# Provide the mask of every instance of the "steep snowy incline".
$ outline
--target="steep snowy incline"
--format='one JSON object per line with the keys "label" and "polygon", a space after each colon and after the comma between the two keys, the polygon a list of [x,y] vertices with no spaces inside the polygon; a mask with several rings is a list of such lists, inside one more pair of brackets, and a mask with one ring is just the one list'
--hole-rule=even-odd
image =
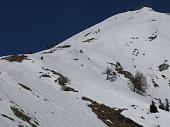
{"label": "steep snowy incline", "polygon": [[[149,109],[152,99],[158,107],[160,99],[163,103],[165,99],[170,100],[170,73],[169,68],[170,54],[170,39],[169,35],[170,31],[170,15],[163,13],[156,12],[146,7],[136,11],[131,11],[116,15],[78,34],[56,46],[50,49],[36,53],[31,55],[2,57],[0,61],[0,126],[5,127],[61,127],[106,127],[106,120],[104,123],[101,118],[96,116],[94,112],[87,106],[90,102],[80,99],[84,96],[113,108],[124,109],[121,114],[139,124],[145,127],[169,127],[170,121],[170,112],[160,109],[158,113],[150,113]],[[132,91],[130,86],[129,74],[135,75],[136,71],[143,73],[147,80],[148,88],[143,96]],[[104,74],[107,67],[113,69],[116,76],[114,81],[106,80],[106,74]],[[122,68],[124,73],[120,72],[116,67]]]}

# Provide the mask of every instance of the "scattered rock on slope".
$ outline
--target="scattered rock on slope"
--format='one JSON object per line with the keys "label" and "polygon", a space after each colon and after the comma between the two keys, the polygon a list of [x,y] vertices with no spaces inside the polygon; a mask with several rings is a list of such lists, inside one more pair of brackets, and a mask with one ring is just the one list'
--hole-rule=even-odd
{"label": "scattered rock on slope", "polygon": [[162,64],[158,66],[160,72],[168,69],[169,67],[169,65],[165,63]]}

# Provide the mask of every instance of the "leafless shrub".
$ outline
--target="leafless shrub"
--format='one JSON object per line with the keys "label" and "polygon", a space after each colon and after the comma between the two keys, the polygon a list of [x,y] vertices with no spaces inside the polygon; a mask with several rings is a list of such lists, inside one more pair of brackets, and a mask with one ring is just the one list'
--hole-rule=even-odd
{"label": "leafless shrub", "polygon": [[116,72],[112,69],[108,67],[107,67],[104,73],[105,75],[106,73],[106,80],[115,81],[117,77],[117,76]]}
{"label": "leafless shrub", "polygon": [[130,80],[131,83],[130,84],[133,91],[137,93],[142,95],[146,93],[146,89],[148,88],[147,83],[146,77],[145,77],[143,73],[139,72],[136,72],[135,76]]}

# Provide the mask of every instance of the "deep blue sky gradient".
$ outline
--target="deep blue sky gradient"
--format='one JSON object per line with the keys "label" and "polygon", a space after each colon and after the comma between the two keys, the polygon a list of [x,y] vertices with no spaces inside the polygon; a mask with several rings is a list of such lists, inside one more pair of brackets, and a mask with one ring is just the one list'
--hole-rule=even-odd
{"label": "deep blue sky gradient", "polygon": [[135,10],[141,8],[145,6],[151,7],[155,10],[163,12],[170,12],[170,0],[1,0],[0,3],[0,56],[4,55],[21,53],[34,52],[42,50],[46,48],[47,44],[52,43],[57,44],[91,26],[97,23],[102,21],[107,18],[116,14],[130,10]]}

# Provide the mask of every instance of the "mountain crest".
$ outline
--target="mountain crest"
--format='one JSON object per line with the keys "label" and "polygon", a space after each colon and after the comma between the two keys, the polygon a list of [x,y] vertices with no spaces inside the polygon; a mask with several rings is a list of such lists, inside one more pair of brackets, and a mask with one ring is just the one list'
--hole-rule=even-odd
{"label": "mountain crest", "polygon": [[154,11],[152,8],[148,7],[143,7],[139,10],[142,11]]}

